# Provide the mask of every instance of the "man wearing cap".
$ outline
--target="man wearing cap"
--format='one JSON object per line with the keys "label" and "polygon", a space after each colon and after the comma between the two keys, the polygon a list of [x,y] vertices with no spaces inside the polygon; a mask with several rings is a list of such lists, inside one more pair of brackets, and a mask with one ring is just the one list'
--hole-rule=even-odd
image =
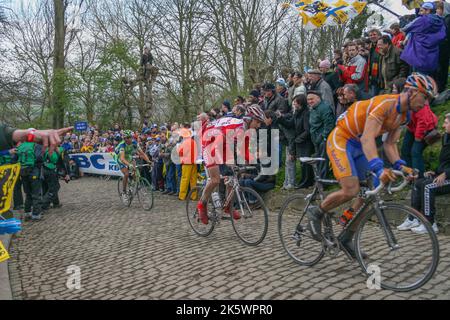
{"label": "man wearing cap", "polygon": [[271,110],[275,112],[280,111],[281,113],[285,113],[289,111],[289,107],[286,100],[276,92],[275,85],[271,83],[265,83],[262,88],[264,96],[264,101],[263,110]]}
{"label": "man wearing cap", "polygon": [[[335,126],[335,116],[333,111],[328,103],[322,100],[320,92],[316,91],[309,91],[307,97],[307,101],[310,111],[309,121],[311,138],[315,149],[315,156],[325,158],[327,159],[326,148],[326,141],[330,132],[332,131]],[[328,161],[319,162],[318,169],[321,178],[326,178],[328,171]]]}
{"label": "man wearing cap", "polygon": [[337,89],[342,86],[342,84],[337,73],[333,70],[329,68],[331,68],[331,62],[327,59],[321,61],[319,65],[319,69],[322,73],[322,77],[324,81],[328,83],[332,90],[333,95],[335,95]]}
{"label": "man wearing cap", "polygon": [[286,99],[288,98],[287,84],[283,78],[278,78],[276,82],[276,92],[282,97]]}
{"label": "man wearing cap", "polygon": [[251,90],[248,97],[247,98],[247,102],[246,100],[247,105],[257,104],[261,106],[259,107],[262,107],[262,103],[260,103],[260,96],[261,96],[259,91],[255,89],[254,89],[252,90]]}
{"label": "man wearing cap", "polygon": [[322,74],[321,70],[313,69],[308,71],[309,81],[310,87],[310,91],[316,91],[320,93],[322,101],[326,102],[331,106],[333,111],[334,111],[335,105],[334,101],[333,92],[330,86],[327,82],[322,79]]}
{"label": "man wearing cap", "polygon": [[435,11],[434,3],[430,2],[425,2],[421,7],[419,12],[420,16],[404,27],[403,30],[406,34],[405,46],[400,58],[410,65],[412,66],[414,72],[419,72],[423,74],[432,75],[438,70],[439,50],[439,45],[446,37],[446,27],[443,19],[434,14],[430,14]]}

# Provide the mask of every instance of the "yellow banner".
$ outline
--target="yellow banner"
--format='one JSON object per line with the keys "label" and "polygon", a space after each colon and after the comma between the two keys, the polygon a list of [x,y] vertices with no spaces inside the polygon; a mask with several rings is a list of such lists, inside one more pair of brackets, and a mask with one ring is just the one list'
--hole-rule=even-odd
{"label": "yellow banner", "polygon": [[6,261],[6,260],[10,258],[10,257],[6,249],[1,241],[0,242],[0,262]]}
{"label": "yellow banner", "polygon": [[7,212],[10,208],[15,184],[19,176],[20,172],[20,164],[13,164],[7,165],[0,166],[0,214]]}

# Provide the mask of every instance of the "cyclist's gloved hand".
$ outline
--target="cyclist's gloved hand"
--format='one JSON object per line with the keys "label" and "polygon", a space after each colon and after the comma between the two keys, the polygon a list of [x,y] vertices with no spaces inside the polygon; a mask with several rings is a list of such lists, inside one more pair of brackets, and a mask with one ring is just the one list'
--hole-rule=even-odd
{"label": "cyclist's gloved hand", "polygon": [[384,161],[379,158],[373,158],[369,163],[369,169],[373,172],[375,173],[376,177],[375,177],[373,182],[375,187],[378,187],[380,183],[386,184],[390,182],[391,181],[395,181],[396,177],[394,173],[393,173],[391,169],[384,168],[384,163],[382,162]]}
{"label": "cyclist's gloved hand", "polygon": [[400,159],[395,162],[393,166],[393,169],[396,170],[403,172],[405,175],[413,177],[417,177],[417,175],[416,171],[412,168],[406,166],[406,162],[405,161]]}

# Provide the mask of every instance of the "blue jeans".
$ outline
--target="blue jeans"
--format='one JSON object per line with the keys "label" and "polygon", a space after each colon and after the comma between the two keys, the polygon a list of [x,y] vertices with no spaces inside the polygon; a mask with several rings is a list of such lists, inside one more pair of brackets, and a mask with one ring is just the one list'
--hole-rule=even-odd
{"label": "blue jeans", "polygon": [[419,170],[419,176],[422,177],[425,169],[423,154],[424,148],[425,150],[426,144],[422,141],[416,141],[414,135],[408,129],[404,137],[404,138],[401,150],[402,158],[404,160],[407,162],[407,165],[418,170]]}
{"label": "blue jeans", "polygon": [[[274,188],[276,184],[272,183],[265,183],[257,182],[252,179],[244,179],[239,182],[242,186],[251,188],[258,192],[265,192],[270,190]],[[250,201],[254,201],[257,199],[250,194],[249,193],[248,197]]]}
{"label": "blue jeans", "polygon": [[166,190],[170,191],[171,192],[175,192],[176,190],[176,179],[175,174],[176,168],[174,163],[170,163],[170,164],[166,166],[166,179],[165,177],[166,183]]}
{"label": "blue jeans", "polygon": [[179,193],[180,191],[180,187],[182,171],[182,166],[181,164],[177,164],[176,167],[176,174],[177,178],[176,187],[177,185],[176,192]]}

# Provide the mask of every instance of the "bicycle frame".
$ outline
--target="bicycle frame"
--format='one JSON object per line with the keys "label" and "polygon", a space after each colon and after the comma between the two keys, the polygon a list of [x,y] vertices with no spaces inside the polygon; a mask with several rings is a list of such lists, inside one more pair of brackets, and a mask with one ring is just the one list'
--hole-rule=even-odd
{"label": "bicycle frame", "polygon": [[[355,231],[362,215],[372,207],[382,227],[388,246],[393,250],[397,249],[398,246],[396,238],[392,231],[382,210],[383,201],[378,194],[373,196],[363,197],[364,202],[361,208],[356,212],[351,220],[343,229],[339,234],[338,238],[342,236],[348,229]],[[316,183],[312,193],[304,197],[307,202],[300,220],[302,220],[312,201],[316,200],[316,197],[319,196],[322,202],[324,199],[324,185],[336,185],[340,183],[337,180],[321,179],[318,175],[316,164],[312,165],[315,176]],[[324,219],[326,228],[332,233],[332,223],[330,214],[326,214]]]}

